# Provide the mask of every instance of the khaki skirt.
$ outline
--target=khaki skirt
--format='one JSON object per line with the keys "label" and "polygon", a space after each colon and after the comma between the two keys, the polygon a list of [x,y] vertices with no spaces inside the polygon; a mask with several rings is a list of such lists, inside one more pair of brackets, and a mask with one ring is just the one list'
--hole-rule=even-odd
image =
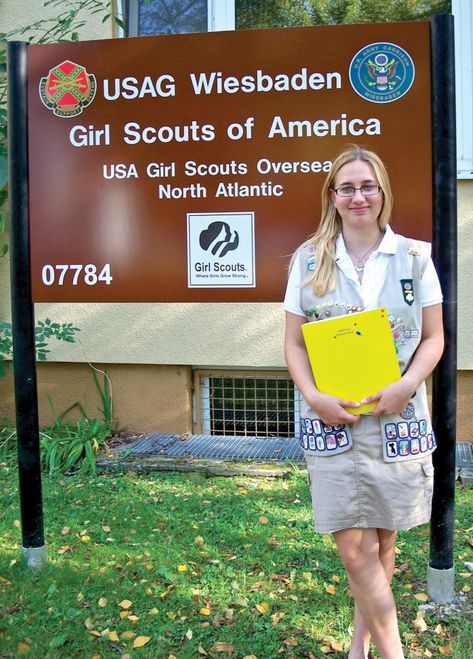
{"label": "khaki skirt", "polygon": [[389,463],[383,461],[379,419],[364,415],[356,425],[352,426],[353,447],[347,451],[333,456],[318,456],[305,453],[308,471],[316,531],[326,533],[348,528],[380,528],[392,530],[405,530],[428,522],[430,518],[433,484],[433,469],[431,456],[409,461]]}

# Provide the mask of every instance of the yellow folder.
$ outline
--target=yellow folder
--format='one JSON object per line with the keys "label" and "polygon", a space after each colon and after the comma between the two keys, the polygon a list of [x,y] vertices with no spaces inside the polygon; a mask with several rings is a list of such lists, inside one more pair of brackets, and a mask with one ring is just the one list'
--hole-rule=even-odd
{"label": "yellow folder", "polygon": [[[387,385],[400,379],[401,375],[388,315],[385,308],[374,309],[303,324],[302,330],[316,385],[319,391],[357,402],[378,392]],[[378,403],[363,404],[348,411],[356,415],[371,412]]]}

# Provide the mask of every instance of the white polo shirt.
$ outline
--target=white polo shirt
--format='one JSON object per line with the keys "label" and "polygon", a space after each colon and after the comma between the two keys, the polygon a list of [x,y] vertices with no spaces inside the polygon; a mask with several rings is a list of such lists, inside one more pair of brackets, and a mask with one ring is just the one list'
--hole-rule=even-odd
{"label": "white polo shirt", "polygon": [[[398,241],[397,236],[388,224],[383,238],[379,246],[369,257],[365,265],[362,282],[360,283],[352,261],[346,250],[342,234],[337,237],[336,243],[335,258],[344,275],[353,282],[360,294],[364,304],[365,309],[372,309],[377,307],[377,299],[381,288],[384,282],[389,261],[389,255],[396,253]],[[439,281],[432,259],[430,258],[423,277],[419,282],[416,289],[423,308],[429,306],[441,303],[443,299]],[[284,300],[284,309],[299,316],[306,316],[300,305],[300,262],[301,254],[297,254],[290,272]]]}

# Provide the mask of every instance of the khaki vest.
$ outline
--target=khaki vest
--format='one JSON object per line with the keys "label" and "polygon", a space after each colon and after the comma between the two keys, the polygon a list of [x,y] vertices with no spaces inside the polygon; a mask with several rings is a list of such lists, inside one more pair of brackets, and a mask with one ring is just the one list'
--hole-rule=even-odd
{"label": "khaki vest", "polygon": [[[430,258],[430,244],[405,238],[399,235],[396,254],[390,255],[385,280],[378,297],[377,306],[387,309],[402,373],[406,370],[420,342],[422,325],[422,307],[417,295],[417,288]],[[379,416],[384,462],[392,462],[421,458],[433,452],[436,447],[428,406],[425,383],[422,383],[404,410],[398,415]],[[301,287],[301,306],[310,322],[363,310],[363,302],[356,286],[337,268],[335,290],[320,297],[315,295],[311,283]],[[329,456],[349,450],[352,446],[351,428],[349,424],[334,426],[324,425],[318,416],[303,400],[300,412],[300,445],[309,455]],[[301,269],[301,282],[315,267],[314,247],[302,248]]]}

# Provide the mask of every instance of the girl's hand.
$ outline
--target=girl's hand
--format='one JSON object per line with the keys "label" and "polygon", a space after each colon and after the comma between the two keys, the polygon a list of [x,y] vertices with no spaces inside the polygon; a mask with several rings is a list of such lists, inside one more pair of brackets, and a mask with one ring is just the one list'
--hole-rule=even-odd
{"label": "girl's hand", "polygon": [[360,402],[365,403],[378,402],[376,407],[371,414],[376,417],[383,415],[398,414],[406,408],[415,391],[415,387],[407,380],[401,379],[396,382],[389,385],[376,394],[364,399]]}
{"label": "girl's hand", "polygon": [[355,423],[359,421],[360,416],[351,414],[344,408],[355,408],[359,407],[360,403],[337,398],[331,395],[318,392],[308,400],[306,399],[311,409],[315,410],[325,425],[334,425],[350,423]]}

